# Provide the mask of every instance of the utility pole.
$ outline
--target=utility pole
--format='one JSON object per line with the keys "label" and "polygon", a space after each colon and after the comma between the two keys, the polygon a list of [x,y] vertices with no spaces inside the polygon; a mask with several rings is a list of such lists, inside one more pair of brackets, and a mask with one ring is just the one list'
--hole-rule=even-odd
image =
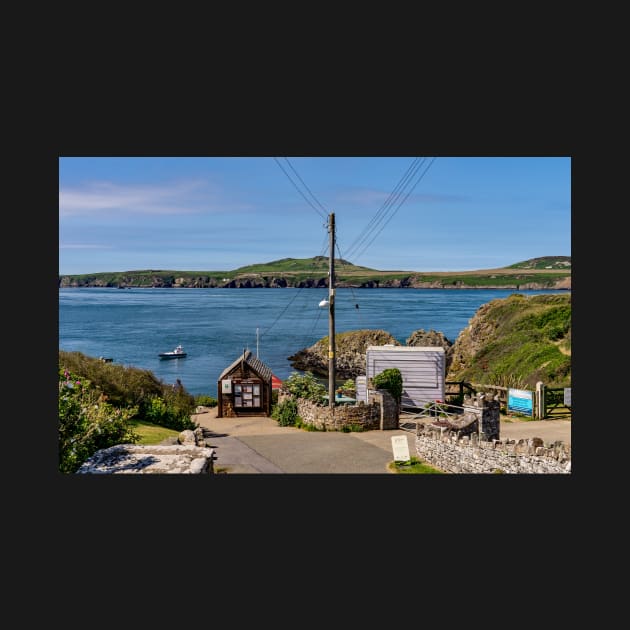
{"label": "utility pole", "polygon": [[334,280],[335,223],[333,212],[329,216],[329,272],[329,342],[328,355],[329,359],[328,363],[329,377],[329,408],[334,411],[335,399],[335,380],[336,375],[335,362],[335,337],[334,314],[334,299],[335,295]]}

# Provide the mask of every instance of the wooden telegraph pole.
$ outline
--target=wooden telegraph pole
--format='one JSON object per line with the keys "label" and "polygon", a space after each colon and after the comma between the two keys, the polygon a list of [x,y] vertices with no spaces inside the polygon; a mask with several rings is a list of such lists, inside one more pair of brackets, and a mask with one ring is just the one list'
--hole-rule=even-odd
{"label": "wooden telegraph pole", "polygon": [[335,223],[334,218],[334,213],[329,214],[329,241],[330,245],[329,262],[329,343],[328,351],[329,387],[329,407],[334,411],[335,399],[335,380],[336,375],[335,360],[335,337],[334,314],[334,299],[335,295],[334,280]]}

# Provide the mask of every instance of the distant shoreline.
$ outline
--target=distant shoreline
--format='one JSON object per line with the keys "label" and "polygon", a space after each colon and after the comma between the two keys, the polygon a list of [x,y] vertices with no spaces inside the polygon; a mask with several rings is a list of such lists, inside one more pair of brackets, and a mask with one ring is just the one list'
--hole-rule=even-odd
{"label": "distant shoreline", "polygon": [[[336,284],[334,288],[341,289],[404,289],[427,290],[524,290],[549,290],[566,291],[571,292],[571,286],[553,287],[545,286],[515,285],[480,285],[474,286],[470,285],[452,286],[394,286],[386,285],[364,286]],[[210,286],[205,287],[178,285],[168,286],[128,286],[122,287],[91,284],[92,285],[68,285],[58,286],[59,289],[169,289],[280,289],[284,288],[291,289],[313,288],[316,289],[327,289],[327,286],[320,287],[314,286],[289,286],[283,287],[275,286],[271,287],[261,286],[242,286],[232,287]]]}

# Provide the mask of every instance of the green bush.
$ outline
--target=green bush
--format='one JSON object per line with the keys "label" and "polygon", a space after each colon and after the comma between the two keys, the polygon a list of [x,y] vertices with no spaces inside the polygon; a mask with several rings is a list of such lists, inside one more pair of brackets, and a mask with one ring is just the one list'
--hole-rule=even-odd
{"label": "green bush", "polygon": [[137,443],[140,438],[131,427],[130,420],[138,412],[136,407],[117,408],[106,402],[106,396],[96,389],[90,381],[66,370],[59,370],[58,415],[59,423],[58,428],[59,470],[63,473],[75,473],[83,462],[99,450],[123,443]]}
{"label": "green bush", "polygon": [[327,394],[327,389],[321,383],[316,380],[315,376],[311,373],[307,372],[303,375],[294,372],[283,382],[283,388],[296,397],[310,400],[320,404],[323,400],[323,396]]}
{"label": "green bush", "polygon": [[161,395],[164,389],[169,387],[160,381],[149,371],[132,367],[128,367],[112,363],[105,363],[97,358],[87,356],[79,352],[67,352],[59,350],[59,367],[90,381],[93,386],[105,394],[110,404],[121,407],[137,405],[150,396]]}
{"label": "green bush", "polygon": [[376,375],[371,379],[372,385],[375,389],[383,389],[389,392],[395,400],[399,404],[402,396],[403,382],[401,373],[398,368],[389,368]]}
{"label": "green bush", "polygon": [[[179,381],[174,385],[166,384],[156,378],[151,371],[104,362],[99,359],[87,356],[79,352],[67,352],[59,350],[59,369],[77,375],[82,379],[87,379],[96,390],[101,393],[112,407],[121,408],[135,407],[136,412],[135,420],[144,420],[175,430],[193,429],[197,426],[190,418],[196,407],[195,398],[185,390]],[[154,402],[157,398],[162,402]]]}
{"label": "green bush", "polygon": [[186,407],[179,407],[158,396],[154,396],[143,404],[143,409],[142,418],[147,421],[157,425],[180,431],[187,429],[195,430],[197,424],[191,420],[190,413]]}
{"label": "green bush", "polygon": [[297,423],[302,421],[298,415],[298,411],[297,402],[292,399],[287,399],[277,405],[272,409],[271,416],[281,426],[296,426]]}

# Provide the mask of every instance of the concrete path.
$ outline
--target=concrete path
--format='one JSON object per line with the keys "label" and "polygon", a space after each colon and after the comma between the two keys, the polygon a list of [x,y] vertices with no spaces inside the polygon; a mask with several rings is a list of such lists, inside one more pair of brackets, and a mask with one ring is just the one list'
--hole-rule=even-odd
{"label": "concrete path", "polygon": [[[415,434],[401,429],[397,430],[356,432],[311,432],[291,427],[280,427],[274,419],[262,416],[230,418],[216,418],[216,407],[192,416],[193,420],[203,427],[207,442],[216,452],[215,470],[229,474],[391,474],[386,466],[393,460],[392,437],[401,435],[406,437],[410,455],[415,455]],[[501,422],[501,439],[513,439],[540,437],[545,442],[561,440],[570,445],[571,420],[528,421]]]}

